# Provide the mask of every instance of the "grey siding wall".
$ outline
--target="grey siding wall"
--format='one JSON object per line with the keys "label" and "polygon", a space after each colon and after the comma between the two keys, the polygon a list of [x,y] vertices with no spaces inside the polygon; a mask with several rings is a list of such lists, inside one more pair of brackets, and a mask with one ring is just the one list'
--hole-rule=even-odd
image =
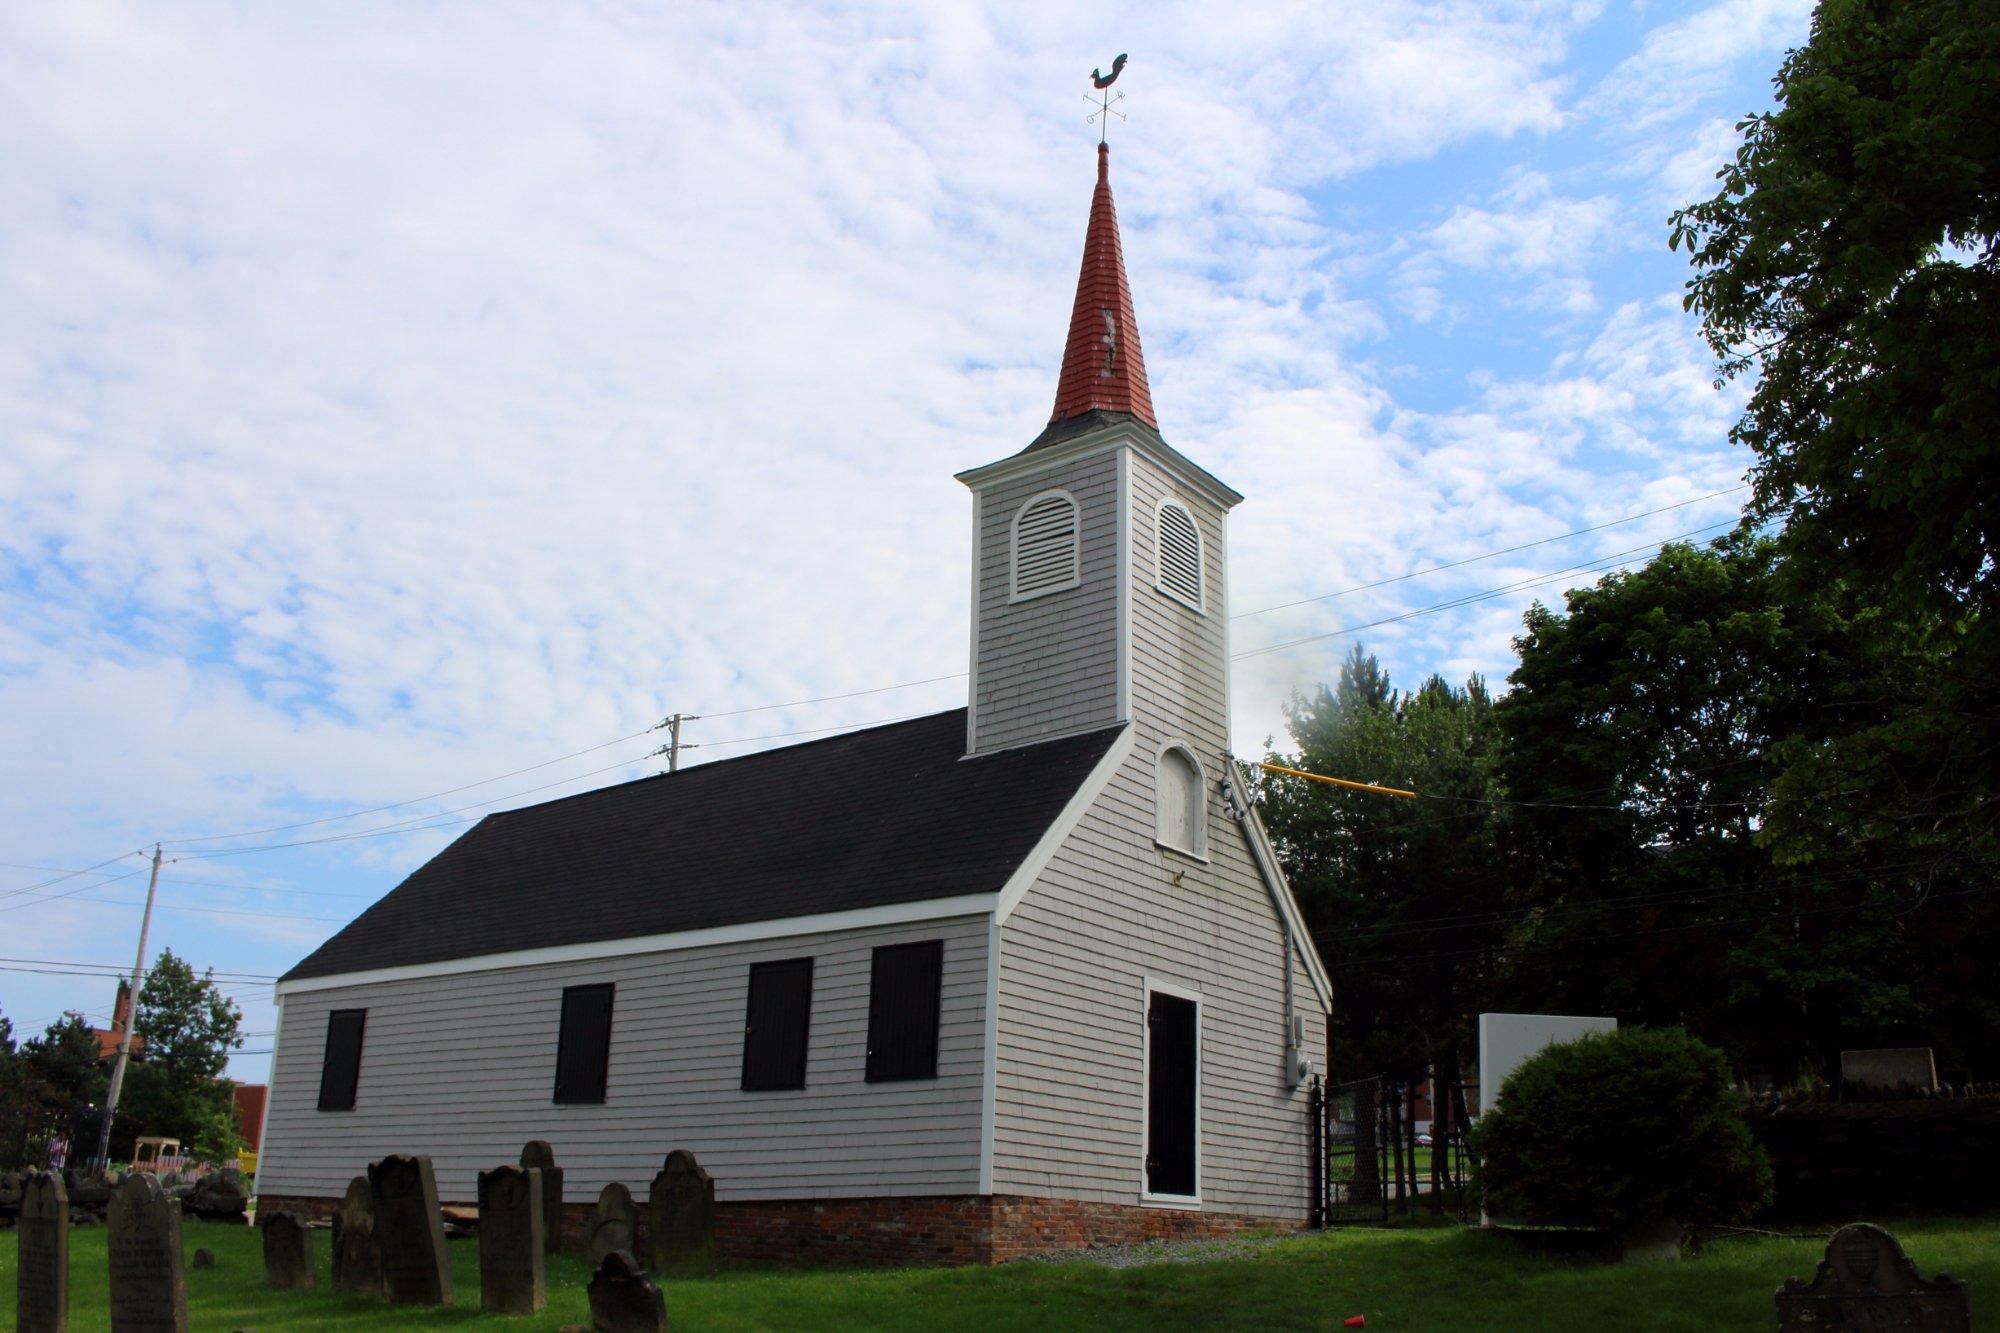
{"label": "grey siding wall", "polygon": [[[477,1170],[516,1159],[525,1140],[547,1138],[567,1172],[566,1196],[586,1200],[611,1181],[623,1181],[641,1199],[668,1150],[688,1147],[714,1176],[724,1200],[972,1193],[979,1183],[988,917],[981,916],[657,954],[307,992],[288,997],[283,1006],[259,1187],[267,1193],[336,1197],[369,1160],[395,1150],[431,1154],[443,1198],[472,1201]],[[863,1080],[871,951],[878,945],[932,939],[945,941],[938,1079],[871,1085]],[[752,962],[803,956],[815,957],[807,1084],[803,1091],[745,1093],[739,1088],[748,970]],[[595,1107],[552,1103],[561,992],[566,985],[616,982],[606,1102]],[[316,1102],[328,1010],[368,1009],[356,1110],[319,1113]]]}
{"label": "grey siding wall", "polygon": [[[974,752],[998,749],[1111,724],[1118,720],[1120,704],[1117,672],[1119,547],[1117,452],[1106,452],[993,485],[981,493],[975,643]],[[1081,507],[1081,583],[1074,588],[1010,604],[1011,535],[1014,516],[1031,497],[1050,489],[1068,490]]]}
{"label": "grey siding wall", "polygon": [[[1002,928],[993,1189],[1108,1202],[1138,1202],[1144,1181],[1143,1066],[1147,977],[1202,993],[1202,1208],[1298,1219],[1307,1211],[1307,1095],[1288,1076],[1285,981],[1289,970],[1297,1009],[1307,1018],[1307,1050],[1317,1061],[1325,1045],[1325,1016],[1302,966],[1287,954],[1280,921],[1240,827],[1228,818],[1219,792],[1226,741],[1226,600],[1222,515],[1137,454],[1131,463],[1133,712],[1138,741],[1129,760]],[[1155,766],[1159,749],[1172,740],[1188,744],[1208,777],[1209,859],[1207,864],[1154,846]],[[1184,501],[1203,529],[1207,614],[1200,615],[1155,589],[1153,511],[1170,492]]]}

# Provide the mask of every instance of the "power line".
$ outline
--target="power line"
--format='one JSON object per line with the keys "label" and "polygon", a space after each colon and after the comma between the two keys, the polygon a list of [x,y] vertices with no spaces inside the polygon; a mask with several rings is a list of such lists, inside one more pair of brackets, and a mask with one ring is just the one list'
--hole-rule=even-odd
{"label": "power line", "polygon": [[[248,909],[176,904],[156,904],[155,910],[194,914],[205,914],[332,923],[342,923],[348,919]],[[138,908],[144,904],[129,900],[109,899],[66,894],[32,898],[12,908],[0,910],[19,910],[56,901],[70,901]]]}
{"label": "power line", "polygon": [[1588,534],[1680,509],[1705,501],[1750,489],[1744,484],[1570,532],[1429,567],[1370,583],[1232,615],[1231,620],[1239,620],[1371,590],[1430,574],[1444,571]]}
{"label": "power line", "polygon": [[[1650,939],[1660,936],[1834,916],[1889,904],[1863,902],[1822,909],[1782,911],[1762,916],[1691,923],[1627,932],[1511,944],[1505,943],[1467,949],[1414,954],[1386,955],[1336,963],[1336,970],[1369,970],[1412,963],[1517,952],[1541,952],[1629,939]],[[2000,885],[1943,894],[1929,894],[1899,910],[1916,911],[1931,904],[1980,897],[2000,892]],[[1325,936],[1315,934],[1315,940],[1331,943]]]}
{"label": "power line", "polygon": [[[165,873],[161,881],[166,884],[199,886],[251,892],[287,894],[322,897],[351,898],[375,898],[381,895],[368,893],[352,893],[287,886],[244,883],[201,879]],[[35,870],[58,870],[62,867],[0,862],[1,867]],[[167,864],[174,864],[171,858]]]}
{"label": "power line", "polygon": [[1672,542],[1684,540],[1724,527],[1734,526],[1737,520],[1726,520],[1700,527],[1656,543],[1649,543],[1548,574],[1535,576],[1510,584],[1377,620],[1262,646],[1232,655],[1232,661],[1258,657],[1330,638],[1396,623],[1485,601],[1585,572],[1597,572]]}
{"label": "power line", "polygon": [[650,734],[664,724],[656,724],[643,730],[578,750],[556,758],[450,789],[381,806],[277,826],[220,834],[164,839],[177,845],[226,840],[292,830],[407,807],[531,772]]}
{"label": "power line", "polygon": [[[0,898],[41,889],[77,876],[91,873],[131,856],[144,854],[142,850],[121,853],[91,866],[75,870],[66,870],[51,877],[0,893]],[[34,869],[48,869],[43,867],[16,867]]]}
{"label": "power line", "polygon": [[759,712],[804,706],[809,704],[840,701],[924,685],[965,678],[966,673],[959,672],[879,687],[782,703],[761,705],[724,711],[711,711],[701,715],[710,720]]}
{"label": "power line", "polygon": [[[124,977],[126,970],[117,963],[75,963],[66,959],[0,959],[0,963],[31,963],[37,967],[108,967],[116,977]],[[235,971],[216,971],[212,970],[219,982],[224,976],[245,981],[279,981],[270,973],[239,973]]]}

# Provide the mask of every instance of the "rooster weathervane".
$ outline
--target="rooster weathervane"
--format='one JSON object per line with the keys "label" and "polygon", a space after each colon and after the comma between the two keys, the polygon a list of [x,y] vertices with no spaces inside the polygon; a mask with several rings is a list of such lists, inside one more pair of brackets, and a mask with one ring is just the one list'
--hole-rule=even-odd
{"label": "rooster weathervane", "polygon": [[1116,110],[1116,104],[1123,101],[1123,93],[1114,94],[1109,91],[1112,84],[1117,80],[1128,60],[1128,55],[1122,52],[1112,61],[1109,75],[1094,68],[1092,72],[1092,84],[1098,95],[1094,98],[1086,94],[1086,101],[1091,101],[1099,109],[1086,118],[1087,123],[1096,123],[1100,130],[1100,145],[1105,142],[1109,116],[1115,115],[1124,120],[1124,113]]}

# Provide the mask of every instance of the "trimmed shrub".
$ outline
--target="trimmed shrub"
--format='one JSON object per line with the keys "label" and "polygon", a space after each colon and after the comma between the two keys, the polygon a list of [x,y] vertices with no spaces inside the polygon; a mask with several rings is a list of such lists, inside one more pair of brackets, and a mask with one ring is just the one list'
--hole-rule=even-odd
{"label": "trimmed shrub", "polygon": [[1627,1029],[1551,1046],[1521,1065],[1502,1085],[1496,1107],[1478,1120],[1470,1137],[1488,1213],[1533,1223],[1593,1226],[1622,1233],[1661,1222],[1701,1223],[1739,1221],[1771,1200],[1772,1168],[1746,1125],[1742,1103],[1721,1053],[1679,1029]]}

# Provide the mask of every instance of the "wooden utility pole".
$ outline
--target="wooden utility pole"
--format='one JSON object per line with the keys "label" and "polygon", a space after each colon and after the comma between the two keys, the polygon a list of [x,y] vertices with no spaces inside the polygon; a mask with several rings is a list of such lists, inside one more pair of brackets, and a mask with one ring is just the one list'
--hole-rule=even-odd
{"label": "wooden utility pole", "polygon": [[111,1076],[101,1125],[97,1156],[100,1165],[108,1165],[109,1143],[130,1055],[136,1024],[136,1015],[143,978],[151,915],[154,905],[162,856],[160,847],[157,843],[151,861],[151,871],[135,959],[128,991],[124,1022]]}
{"label": "wooden utility pole", "polygon": [[[687,715],[677,712],[668,718],[669,740],[666,750],[669,759],[668,772],[677,772],[680,753],[683,747],[681,739],[681,726],[684,721],[691,722],[699,719],[699,715]],[[691,744],[684,748],[699,748]]]}

